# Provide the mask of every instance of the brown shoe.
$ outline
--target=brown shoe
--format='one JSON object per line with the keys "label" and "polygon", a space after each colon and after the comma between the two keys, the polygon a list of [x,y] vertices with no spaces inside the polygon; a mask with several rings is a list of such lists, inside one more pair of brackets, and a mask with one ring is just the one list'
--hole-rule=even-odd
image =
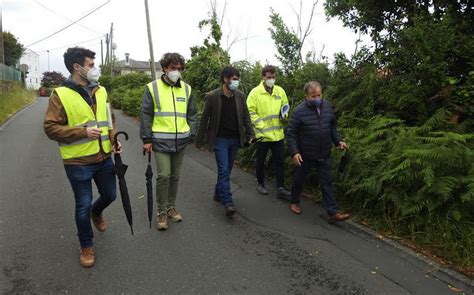
{"label": "brown shoe", "polygon": [[167,218],[166,214],[164,213],[162,213],[158,215],[158,219],[156,225],[157,230],[162,231],[164,231],[168,229]]}
{"label": "brown shoe", "polygon": [[81,248],[80,251],[80,264],[84,267],[91,267],[95,264],[94,249],[91,247],[87,247],[85,248]]}
{"label": "brown shoe", "polygon": [[176,223],[182,221],[182,217],[177,211],[175,208],[172,208],[168,210],[167,214],[169,219],[172,219],[170,220]]}
{"label": "brown shoe", "polygon": [[105,220],[102,215],[98,216],[91,214],[91,218],[96,229],[100,231],[101,232],[103,232],[107,230],[108,226]]}
{"label": "brown shoe", "polygon": [[301,214],[302,212],[301,208],[299,204],[291,204],[290,209],[293,213],[297,214]]}
{"label": "brown shoe", "polygon": [[345,213],[337,212],[337,213],[333,215],[329,215],[328,221],[329,223],[333,223],[342,221],[346,220],[350,218],[350,215]]}

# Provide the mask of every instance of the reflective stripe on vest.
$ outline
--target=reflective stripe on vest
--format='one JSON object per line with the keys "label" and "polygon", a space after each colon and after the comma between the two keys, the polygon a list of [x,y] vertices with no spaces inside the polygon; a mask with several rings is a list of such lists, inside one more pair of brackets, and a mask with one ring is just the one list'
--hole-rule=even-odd
{"label": "reflective stripe on vest", "polygon": [[177,87],[169,86],[160,79],[152,82],[147,85],[153,99],[154,109],[154,117],[152,127],[153,137],[159,139],[182,139],[190,136],[190,128],[187,123],[187,110],[191,91],[191,87],[181,80],[181,87]]}
{"label": "reflective stripe on vest", "polygon": [[284,139],[284,124],[280,115],[282,106],[287,104],[286,94],[282,88],[276,85],[272,88],[272,94],[268,93],[262,81],[258,86],[253,89],[249,95],[247,102],[249,105],[249,99],[251,99],[251,104],[255,107],[249,109],[249,114],[251,118],[257,138],[263,138],[263,141],[278,141]]}
{"label": "reflective stripe on vest", "polygon": [[95,93],[96,101],[96,114],[79,93],[67,87],[59,87],[54,90],[60,99],[65,110],[69,127],[95,127],[101,129],[101,135],[100,139],[83,138],[71,143],[60,142],[59,145],[61,155],[63,159],[73,159],[96,154],[100,152],[100,145],[105,153],[110,153],[112,149],[109,134],[107,107],[107,93],[104,87],[99,87]]}
{"label": "reflective stripe on vest", "polygon": [[[96,141],[98,140],[96,139],[86,138],[82,138],[84,139],[81,139],[71,143],[58,143],[60,147],[61,146],[70,146],[85,143]],[[107,135],[101,135],[101,141],[104,141],[109,140],[109,136]]]}

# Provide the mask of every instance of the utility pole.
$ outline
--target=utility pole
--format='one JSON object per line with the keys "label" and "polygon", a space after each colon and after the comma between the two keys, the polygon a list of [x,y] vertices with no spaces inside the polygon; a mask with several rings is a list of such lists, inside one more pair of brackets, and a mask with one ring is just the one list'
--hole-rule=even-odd
{"label": "utility pole", "polygon": [[101,65],[102,67],[104,63],[103,56],[103,39],[101,39]]}
{"label": "utility pole", "polygon": [[4,58],[4,43],[3,38],[2,21],[2,9],[0,5],[0,64],[4,64],[5,63]]}
{"label": "utility pole", "polygon": [[113,23],[111,23],[110,34],[110,44],[111,48],[110,52],[111,52],[110,56],[111,62],[111,74],[110,74],[113,79],[114,73],[113,74],[114,58],[114,54],[113,37]]}
{"label": "utility pole", "polygon": [[109,63],[109,47],[110,49],[109,44],[109,35],[107,32],[106,37],[106,51],[105,64],[108,65]]}
{"label": "utility pole", "polygon": [[147,25],[148,37],[149,45],[150,57],[151,69],[152,79],[155,80],[156,80],[156,67],[154,58],[153,47],[152,37],[150,23],[149,11],[148,4],[148,0],[144,0],[145,4],[145,8]]}
{"label": "utility pole", "polygon": [[50,56],[49,52],[51,51],[47,50],[48,58],[48,72],[50,72]]}

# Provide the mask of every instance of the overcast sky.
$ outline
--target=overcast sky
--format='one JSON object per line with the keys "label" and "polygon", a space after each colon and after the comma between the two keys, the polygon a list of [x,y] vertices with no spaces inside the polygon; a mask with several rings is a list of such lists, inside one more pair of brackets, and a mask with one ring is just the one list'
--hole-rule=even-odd
{"label": "overcast sky", "polygon": [[[112,0],[103,7],[74,25],[50,38],[29,47],[29,45],[66,26],[108,0],[3,0],[2,6],[3,14],[3,31],[9,31],[19,38],[21,43],[40,54],[40,70],[48,71],[48,55],[46,50],[50,50],[50,69],[68,74],[63,62],[62,56],[66,48],[77,44],[97,52],[96,59],[100,64],[100,41],[109,30],[112,22],[114,26],[114,41],[117,45],[116,57],[123,61],[125,53],[130,53],[130,58],[138,60],[149,60],[149,52],[144,9],[144,2],[140,0]],[[248,37],[247,42],[241,41],[234,44],[230,49],[231,61],[244,60],[277,63],[275,56],[276,50],[268,30],[270,7],[281,14],[286,24],[290,27],[296,28],[297,20],[292,8],[298,10],[300,0],[228,0],[223,25],[223,48],[227,47],[227,35],[231,39]],[[208,34],[208,30],[201,32],[198,28],[199,21],[207,17],[210,10],[209,0],[175,0],[171,1],[149,0],[151,23],[154,46],[155,59],[159,60],[162,54],[169,51],[178,52],[189,58],[191,46],[202,44],[202,40]],[[312,27],[313,31],[306,44],[305,50],[310,50],[314,46],[319,54],[324,45],[323,55],[328,56],[331,62],[334,53],[343,52],[349,55],[353,53],[358,36],[336,19],[327,20],[323,8],[323,0],[319,1]],[[303,22],[307,21],[312,0],[303,0]],[[225,0],[216,0],[219,14],[224,6]]]}

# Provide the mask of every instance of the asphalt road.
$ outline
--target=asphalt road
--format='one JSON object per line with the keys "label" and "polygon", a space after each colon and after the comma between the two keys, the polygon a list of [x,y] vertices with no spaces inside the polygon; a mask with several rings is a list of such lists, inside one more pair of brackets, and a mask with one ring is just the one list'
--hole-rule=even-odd
{"label": "asphalt road", "polygon": [[78,264],[79,248],[74,221],[74,205],[72,191],[64,171],[56,143],[49,140],[43,132],[42,123],[48,98],[40,99],[0,128],[0,293],[5,294],[166,294],[432,294],[448,294],[452,292],[448,285],[466,289],[442,274],[435,268],[371,236],[358,231],[351,224],[329,225],[325,220],[324,211],[316,204],[303,202],[303,215],[297,216],[288,211],[288,205],[271,196],[261,196],[255,191],[254,176],[236,168],[232,178],[235,203],[238,213],[231,219],[224,217],[223,207],[212,201],[212,194],[216,176],[213,154],[188,147],[184,160],[178,196],[178,208],[185,218],[181,224],[172,224],[166,233],[149,229],[146,211],[145,180],[146,159],[142,156],[137,123],[117,112],[119,129],[129,132],[130,140],[124,143],[123,161],[130,165],[127,178],[133,208],[135,235],[131,236],[119,198],[103,213],[109,223],[109,230],[104,233],[95,232],[96,266],[86,270]]}

